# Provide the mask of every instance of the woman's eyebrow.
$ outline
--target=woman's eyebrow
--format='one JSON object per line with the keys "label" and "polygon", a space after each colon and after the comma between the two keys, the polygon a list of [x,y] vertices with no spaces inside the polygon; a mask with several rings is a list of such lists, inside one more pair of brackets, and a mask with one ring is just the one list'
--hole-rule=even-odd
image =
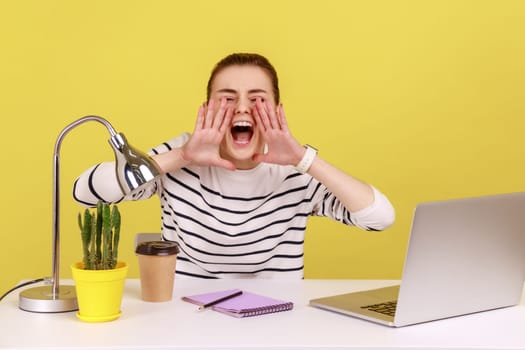
{"label": "woman's eyebrow", "polygon": [[237,92],[237,91],[233,89],[223,88],[225,89],[221,89],[217,90],[217,93],[225,93],[236,94]]}
{"label": "woman's eyebrow", "polygon": [[[217,93],[224,93],[237,94],[238,92],[237,90],[228,88],[223,88],[225,89],[221,89],[217,90]],[[255,94],[260,93],[267,94],[267,91],[263,89],[252,89],[247,91],[250,94]]]}
{"label": "woman's eyebrow", "polygon": [[262,89],[252,89],[248,91],[249,94],[260,93],[266,94],[267,92],[266,90]]}

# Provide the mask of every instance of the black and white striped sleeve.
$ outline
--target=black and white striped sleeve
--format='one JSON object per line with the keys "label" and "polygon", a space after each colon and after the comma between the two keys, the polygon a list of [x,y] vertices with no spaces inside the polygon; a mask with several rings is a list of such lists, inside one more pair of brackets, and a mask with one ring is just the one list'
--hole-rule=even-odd
{"label": "black and white striped sleeve", "polygon": [[[91,167],[78,177],[74,183],[73,192],[74,199],[80,204],[89,207],[94,207],[99,200],[109,203],[116,203],[129,200],[140,200],[150,198],[157,193],[161,185],[160,180],[154,181],[146,185],[143,189],[138,192],[125,196],[122,192],[115,173],[115,162],[104,162]],[[176,147],[180,147],[189,140],[190,134],[184,133],[177,137],[156,147],[148,152],[151,156],[168,151]]]}
{"label": "black and white striped sleeve", "polygon": [[73,189],[73,198],[80,204],[89,207],[94,207],[99,200],[109,203],[117,203],[126,200],[135,200],[148,199],[156,193],[158,184],[155,180],[138,192],[125,196],[122,192],[115,173],[115,162],[105,162],[96,165],[88,169],[76,179]]}
{"label": "black and white striped sleeve", "polygon": [[355,212],[348,211],[340,201],[330,192],[325,189],[324,196],[318,205],[314,209],[313,215],[329,217],[344,224],[355,226],[370,231],[380,231],[389,227],[394,223],[395,217],[395,211],[392,205],[386,196],[374,187],[372,187],[374,195],[374,202],[367,207]]}
{"label": "black and white striped sleeve", "polygon": [[115,173],[115,162],[105,162],[93,166],[80,175],[75,181],[73,189],[73,197],[79,204],[90,207],[95,206],[98,201],[101,200],[108,203],[113,203],[120,202],[124,197],[117,180]]}

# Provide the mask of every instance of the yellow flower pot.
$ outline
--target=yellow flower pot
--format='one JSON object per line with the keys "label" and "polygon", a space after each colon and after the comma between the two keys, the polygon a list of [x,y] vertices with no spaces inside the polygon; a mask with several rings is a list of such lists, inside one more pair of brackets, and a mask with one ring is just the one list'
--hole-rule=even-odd
{"label": "yellow flower pot", "polygon": [[80,262],[71,265],[72,273],[75,284],[79,309],[77,316],[80,319],[87,322],[102,322],[115,320],[121,316],[121,304],[125,280],[129,266],[124,262],[118,262],[115,269],[107,270],[84,270],[84,264]]}

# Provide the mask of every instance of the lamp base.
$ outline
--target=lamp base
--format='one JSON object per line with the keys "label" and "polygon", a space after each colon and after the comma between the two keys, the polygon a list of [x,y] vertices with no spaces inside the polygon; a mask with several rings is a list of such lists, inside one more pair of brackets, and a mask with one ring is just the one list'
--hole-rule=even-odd
{"label": "lamp base", "polygon": [[75,287],[67,285],[60,285],[58,295],[53,296],[52,290],[53,285],[37,287],[24,290],[19,295],[19,308],[25,311],[44,313],[53,313],[74,311],[78,310],[78,305],[76,295]]}

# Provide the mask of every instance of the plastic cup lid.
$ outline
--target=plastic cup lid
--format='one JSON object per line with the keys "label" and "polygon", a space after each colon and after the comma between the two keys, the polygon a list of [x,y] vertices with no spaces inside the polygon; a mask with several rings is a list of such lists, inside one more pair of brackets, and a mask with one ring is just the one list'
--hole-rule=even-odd
{"label": "plastic cup lid", "polygon": [[161,256],[166,255],[171,255],[179,253],[179,248],[177,242],[161,241],[145,241],[147,242],[142,242],[137,245],[136,250],[136,254],[147,255]]}

